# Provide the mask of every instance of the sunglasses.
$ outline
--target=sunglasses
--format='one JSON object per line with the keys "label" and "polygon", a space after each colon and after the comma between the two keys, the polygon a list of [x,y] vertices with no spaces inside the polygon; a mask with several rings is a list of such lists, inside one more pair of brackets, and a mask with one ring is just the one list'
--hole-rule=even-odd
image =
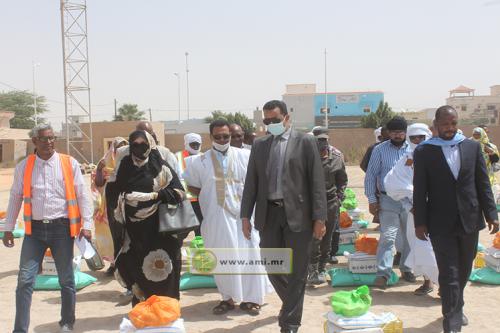
{"label": "sunglasses", "polygon": [[263,119],[263,122],[266,126],[271,124],[275,124],[279,123],[283,121],[282,119],[278,118],[274,117],[276,118],[267,118]]}
{"label": "sunglasses", "polygon": [[50,136],[46,137],[37,137],[38,140],[45,143],[50,142],[48,141],[52,142],[56,141],[57,137],[55,136]]}
{"label": "sunglasses", "polygon": [[213,135],[213,138],[216,140],[226,140],[230,139],[231,136],[228,134],[223,134],[219,135]]}

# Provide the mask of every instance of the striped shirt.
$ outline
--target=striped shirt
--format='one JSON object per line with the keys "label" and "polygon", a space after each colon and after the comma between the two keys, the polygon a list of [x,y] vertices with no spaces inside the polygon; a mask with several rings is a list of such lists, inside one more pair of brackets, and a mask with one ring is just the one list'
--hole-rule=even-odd
{"label": "striped shirt", "polygon": [[[32,174],[32,220],[54,219],[67,217],[67,208],[65,188],[60,158],[56,151],[52,157],[45,161],[37,156],[35,162]],[[14,179],[10,194],[5,226],[5,231],[12,231],[15,227],[17,218],[21,209],[23,198],[23,192],[24,174],[26,163],[26,158],[16,165]],[[85,183],[78,162],[73,158],[71,158],[74,180],[75,192],[80,212],[82,218],[83,228],[90,230],[93,224],[92,216],[93,214],[93,204],[89,194],[86,189]]]}
{"label": "striped shirt", "polygon": [[377,190],[385,192],[383,181],[388,172],[392,169],[399,159],[406,155],[410,150],[409,145],[405,142],[400,148],[393,145],[390,140],[384,142],[377,145],[373,150],[368,166],[365,177],[365,194],[367,197],[369,203],[377,203]]}

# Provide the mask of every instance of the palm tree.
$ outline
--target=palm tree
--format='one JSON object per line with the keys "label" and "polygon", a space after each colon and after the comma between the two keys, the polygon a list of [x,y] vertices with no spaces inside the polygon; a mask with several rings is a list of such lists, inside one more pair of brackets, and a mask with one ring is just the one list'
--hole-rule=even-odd
{"label": "palm tree", "polygon": [[144,113],[143,111],[139,111],[138,106],[137,104],[124,104],[118,109],[118,113],[113,120],[118,121],[132,121],[143,120],[144,118]]}

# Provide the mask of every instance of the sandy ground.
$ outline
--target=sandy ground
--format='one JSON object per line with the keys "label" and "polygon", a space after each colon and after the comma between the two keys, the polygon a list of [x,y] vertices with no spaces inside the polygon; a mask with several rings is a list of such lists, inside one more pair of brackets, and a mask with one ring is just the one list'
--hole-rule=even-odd
{"label": "sandy ground", "polygon": [[[228,315],[220,316],[212,315],[212,308],[218,303],[219,295],[215,289],[201,289],[181,292],[182,317],[185,321],[187,332],[208,332],[212,333],[233,332],[279,332],[277,317],[281,303],[276,293],[268,296],[259,316],[251,317],[239,310],[232,311]],[[121,320],[130,309],[130,305],[120,305],[123,300],[121,294],[123,290],[115,280],[105,276],[103,272],[88,272],[98,278],[97,283],[81,290],[77,294],[77,321],[75,325],[75,332],[117,332]],[[440,301],[435,290],[430,296],[418,297],[411,293],[419,284],[402,283],[385,291],[372,291],[373,301],[372,311],[376,313],[391,311],[401,318],[404,324],[404,331],[410,333],[426,333],[441,332],[441,314]],[[481,285],[469,285],[466,289],[466,301],[465,310],[471,323],[462,332],[486,333],[500,332],[500,287]],[[0,245],[1,266],[0,271],[0,308],[2,312],[0,323],[0,333],[12,331],[15,309],[15,291],[21,240],[16,240],[16,246],[11,250]],[[31,317],[31,332],[57,332],[60,308],[60,292],[38,291],[33,294]],[[335,289],[326,285],[311,289],[307,289],[301,331],[322,332],[323,316],[329,309],[328,297]],[[349,167],[350,186],[357,192],[360,208],[366,209],[367,205],[363,193],[363,173],[356,167]],[[0,169],[0,210],[6,209],[13,169]],[[492,236],[483,231],[480,236],[481,242],[487,246],[491,244]],[[81,269],[87,272],[88,268],[84,264]],[[341,265],[345,265],[345,260],[341,259]]]}

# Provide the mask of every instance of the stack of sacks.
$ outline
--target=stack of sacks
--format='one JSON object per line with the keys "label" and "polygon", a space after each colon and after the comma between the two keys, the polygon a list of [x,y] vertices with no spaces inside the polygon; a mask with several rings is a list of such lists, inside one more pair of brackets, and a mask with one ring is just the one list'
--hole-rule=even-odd
{"label": "stack of sacks", "polygon": [[[0,238],[3,238],[4,233],[5,229],[6,217],[6,212],[4,211],[0,211]],[[14,239],[15,238],[20,238],[24,236],[24,229],[19,227],[17,225],[13,232]]]}
{"label": "stack of sacks", "polygon": [[[33,289],[36,290],[60,290],[61,288],[58,279],[56,267],[55,262],[52,256],[50,249],[47,249],[42,262],[39,275],[37,275]],[[81,289],[97,281],[95,278],[87,274],[80,272],[81,256],[77,256],[73,258],[73,269],[75,277],[75,286],[77,290]]]}
{"label": "stack of sacks", "polygon": [[[328,271],[331,279],[331,283],[332,287],[349,286],[372,285],[376,279],[377,265],[376,254],[378,243],[378,239],[363,235],[357,238],[354,245],[356,251],[353,254],[345,253],[348,261],[348,269],[344,268],[333,268]],[[388,285],[394,285],[399,281],[399,277],[393,270],[390,278],[388,281]]]}
{"label": "stack of sacks", "polygon": [[476,257],[475,264],[475,268],[472,272],[469,280],[475,282],[487,284],[500,285],[500,232],[497,233],[493,242],[493,246],[485,250],[484,254],[480,258],[480,252]]}
{"label": "stack of sacks", "polygon": [[402,323],[393,313],[384,313],[379,316],[369,312],[371,304],[371,297],[369,294],[369,288],[365,285],[351,291],[341,291],[333,293],[331,297],[331,302],[332,310],[325,315],[326,321],[324,325],[324,332],[327,333],[383,333],[385,332],[398,333],[402,332]]}
{"label": "stack of sacks", "polygon": [[120,333],[186,333],[181,315],[179,300],[170,297],[153,295],[146,300],[135,305],[133,309],[129,312],[128,317],[123,319],[120,325]]}
{"label": "stack of sacks", "polygon": [[345,252],[351,253],[355,253],[354,244],[354,240],[357,238],[359,229],[360,229],[358,224],[353,222],[352,218],[349,215],[347,211],[340,212],[339,221],[339,234],[340,232],[339,241],[339,249],[336,255],[344,255]]}
{"label": "stack of sacks", "polygon": [[[213,275],[207,275],[191,274],[190,272],[186,272],[181,275],[180,280],[180,289],[181,291],[185,290],[203,288],[216,288],[215,279],[214,281]],[[182,254],[189,260],[193,260],[191,255],[198,249],[204,249],[204,242],[202,236],[196,236],[191,242],[189,251]]]}

